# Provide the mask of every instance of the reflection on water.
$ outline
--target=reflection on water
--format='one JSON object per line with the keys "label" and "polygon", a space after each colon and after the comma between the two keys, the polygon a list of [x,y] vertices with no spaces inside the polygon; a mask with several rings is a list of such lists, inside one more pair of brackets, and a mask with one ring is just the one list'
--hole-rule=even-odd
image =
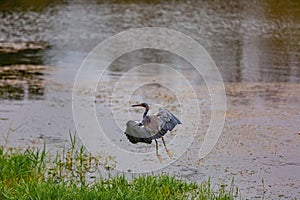
{"label": "reflection on water", "polygon": [[[7,41],[48,41],[52,48],[42,53],[42,58],[44,63],[66,67],[73,71],[72,75],[74,78],[75,72],[81,61],[94,46],[112,35],[129,28],[149,26],[158,26],[171,28],[187,34],[201,43],[212,56],[220,70],[225,81],[230,82],[300,82],[299,53],[299,43],[300,31],[299,27],[300,11],[300,3],[292,0],[281,3],[268,0],[253,2],[249,2],[234,0],[228,2],[190,1],[186,2],[182,1],[178,2],[169,1],[156,3],[129,1],[116,1],[109,3],[101,1],[78,1],[74,2],[62,1],[29,3],[27,0],[19,1],[16,6],[8,1],[0,1],[0,13],[1,17],[0,30],[0,40]],[[133,57],[123,62],[134,65],[139,57]],[[12,63],[23,58],[8,58]],[[124,66],[120,66],[113,69],[119,69]],[[150,62],[145,59],[141,62]]]}
{"label": "reflection on water", "polygon": [[[202,77],[198,75],[197,70],[188,62],[184,58],[162,50],[152,49],[144,49],[142,50],[138,50],[125,54],[117,59],[108,67],[106,72],[104,75],[104,79],[111,79],[109,80],[117,79],[129,70],[133,68],[133,67],[137,67],[142,65],[146,63],[159,63],[171,67],[181,74],[185,76],[189,79],[190,83],[194,85],[201,85],[204,83]],[[138,79],[140,78],[153,76],[154,77],[164,73],[164,71],[158,68],[154,68],[150,69],[148,68],[143,71],[138,71],[133,78]]]}
{"label": "reflection on water", "polygon": [[22,100],[26,99],[31,100],[42,99],[44,94],[45,87],[43,82],[43,78],[45,67],[36,65],[11,65],[9,66],[4,66],[0,67],[0,99],[18,100]]}
{"label": "reflection on water", "polygon": [[41,56],[42,52],[38,52],[31,50],[24,50],[24,51],[13,53],[1,53],[0,51],[0,65],[6,65],[25,64],[32,64],[39,65],[43,64],[43,61]]}
{"label": "reflection on water", "polygon": [[46,66],[42,66],[43,62],[41,55],[43,51],[47,46],[46,44],[32,43],[26,43],[0,42],[0,99],[18,100],[22,100],[26,99],[29,100],[42,99],[44,94],[45,88],[43,81],[44,71],[46,68]]}

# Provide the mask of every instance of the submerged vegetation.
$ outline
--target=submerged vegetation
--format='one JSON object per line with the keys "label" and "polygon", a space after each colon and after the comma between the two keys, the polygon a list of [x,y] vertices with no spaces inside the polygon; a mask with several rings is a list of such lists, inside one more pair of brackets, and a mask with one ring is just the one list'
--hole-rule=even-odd
{"label": "submerged vegetation", "polygon": [[186,182],[167,175],[155,176],[138,176],[129,181],[125,176],[120,176],[104,179],[100,177],[96,179],[92,174],[100,173],[98,170],[101,164],[108,170],[110,166],[106,159],[96,158],[91,155],[82,147],[76,147],[75,142],[76,138],[71,136],[71,145],[61,154],[57,154],[55,158],[51,158],[45,150],[34,150],[29,148],[25,150],[21,150],[14,148],[0,147],[0,199],[233,199],[235,192],[232,185],[229,189],[222,185],[219,190],[215,191],[211,188],[210,181],[204,182],[200,184]]}

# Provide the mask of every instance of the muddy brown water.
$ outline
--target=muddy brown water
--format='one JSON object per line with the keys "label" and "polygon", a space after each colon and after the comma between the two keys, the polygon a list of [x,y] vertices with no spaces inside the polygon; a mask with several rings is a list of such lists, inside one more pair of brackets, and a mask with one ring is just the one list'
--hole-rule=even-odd
{"label": "muddy brown water", "polygon": [[[174,1],[158,2],[114,1],[110,3],[99,1],[21,1],[14,3],[5,0],[0,2],[0,42],[22,44],[27,43],[46,44],[44,48],[26,48],[15,51],[0,51],[0,106],[1,145],[18,146],[42,146],[45,140],[49,149],[58,149],[64,147],[68,139],[68,132],[76,132],[72,112],[72,89],[76,73],[82,61],[97,44],[115,34],[128,29],[149,26],[167,27],[185,33],[203,45],[217,65],[224,81],[227,97],[226,121],[221,137],[212,152],[202,160],[198,160],[198,151],[209,122],[210,112],[209,96],[204,81],[185,60],[173,54],[157,50],[142,50],[129,53],[116,60],[107,70],[103,78],[104,85],[99,86],[96,95],[96,104],[109,106],[113,87],[122,75],[134,66],[146,63],[162,63],[173,67],[187,78],[197,93],[197,97],[200,101],[201,126],[194,142],[183,156],[162,171],[174,174],[187,180],[200,182],[210,177],[213,183],[217,185],[222,182],[229,185],[232,178],[240,190],[242,198],[259,199],[298,199],[300,195],[300,134],[300,14],[300,3],[296,1],[273,1],[269,0],[259,1]],[[152,103],[167,105],[169,109],[176,113],[180,107],[173,93],[165,88],[152,85],[133,92],[133,99],[146,99]],[[120,130],[110,136],[113,143],[132,151],[153,151],[154,145],[130,145]],[[169,74],[160,74],[157,70],[135,73],[131,81],[160,76],[167,79]],[[175,134],[180,134],[175,131],[165,138],[172,149],[171,141]],[[143,111],[133,110],[132,116],[139,116]],[[185,99],[187,104],[193,97],[186,93]],[[151,159],[156,162],[154,153]]]}

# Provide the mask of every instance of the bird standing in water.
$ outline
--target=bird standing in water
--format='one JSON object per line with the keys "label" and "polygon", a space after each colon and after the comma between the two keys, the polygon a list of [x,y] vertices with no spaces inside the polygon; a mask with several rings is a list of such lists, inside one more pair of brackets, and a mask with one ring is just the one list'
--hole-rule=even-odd
{"label": "bird standing in water", "polygon": [[155,140],[156,146],[156,154],[160,162],[162,162],[160,155],[158,153],[158,143],[156,139],[161,138],[168,156],[171,157],[171,153],[167,148],[163,137],[167,132],[172,130],[178,124],[182,124],[180,120],[175,116],[171,112],[164,108],[159,108],[159,110],[156,114],[152,115],[147,115],[150,106],[146,103],[142,103],[140,104],[132,105],[132,107],[136,107],[140,106],[145,108],[145,111],[143,115],[143,119],[141,122],[129,120],[126,124],[126,129],[125,133],[130,142],[135,144],[139,142],[151,144],[153,139]]}

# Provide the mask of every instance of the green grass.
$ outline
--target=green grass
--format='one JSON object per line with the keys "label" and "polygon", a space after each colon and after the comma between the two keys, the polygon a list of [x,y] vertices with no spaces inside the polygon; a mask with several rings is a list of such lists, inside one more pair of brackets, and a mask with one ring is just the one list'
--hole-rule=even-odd
{"label": "green grass", "polygon": [[102,165],[106,168],[107,163],[101,163],[99,158],[95,158],[86,152],[83,147],[76,148],[75,141],[75,137],[71,137],[71,145],[63,154],[58,154],[53,158],[43,150],[31,150],[33,149],[20,150],[12,148],[0,147],[0,199],[204,199],[233,199],[235,192],[232,185],[229,189],[222,185],[218,190],[213,191],[209,181],[199,184],[186,182],[167,175],[155,176],[138,176],[129,181],[124,176],[120,176],[108,179],[99,179],[92,181],[89,179],[92,173],[99,173],[96,169]]}

